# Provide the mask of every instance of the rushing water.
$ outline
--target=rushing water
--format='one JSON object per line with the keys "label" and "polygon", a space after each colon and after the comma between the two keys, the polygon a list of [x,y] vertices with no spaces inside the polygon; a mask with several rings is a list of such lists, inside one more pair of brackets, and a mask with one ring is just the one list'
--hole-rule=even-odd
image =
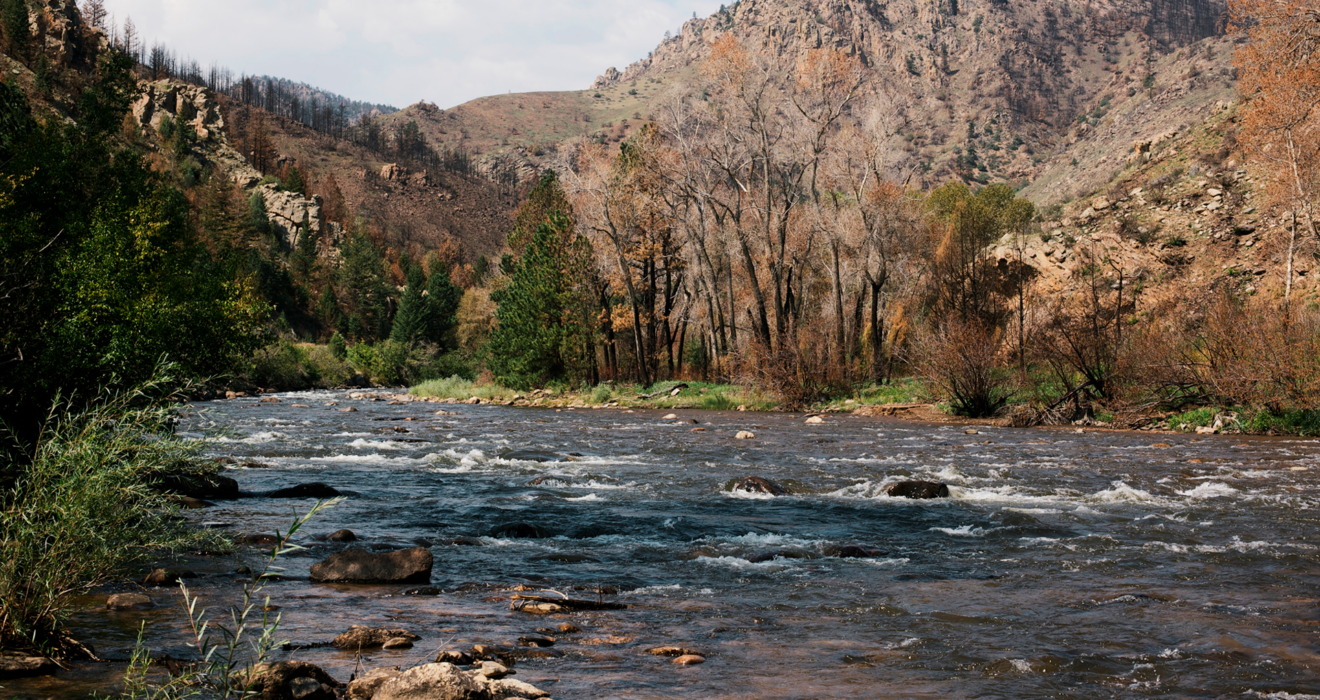
{"label": "rushing water", "polygon": [[[305,579],[310,565],[342,546],[307,538],[308,552],[284,561],[290,578],[266,589],[283,614],[283,636],[300,641],[326,641],[355,622],[408,628],[424,638],[412,651],[370,653],[364,667],[406,665],[432,659],[437,649],[508,640],[562,622],[509,611],[509,589],[520,584],[572,593],[575,587],[616,586],[627,610],[572,615],[582,634],[559,636],[561,658],[520,661],[517,676],[563,698],[1126,697],[1300,697],[1320,692],[1316,554],[1320,449],[1311,441],[985,428],[979,430],[843,416],[812,425],[793,415],[677,411],[679,422],[652,411],[519,409],[482,406],[391,405],[326,393],[284,395],[278,405],[245,399],[199,404],[183,430],[218,437],[210,452],[269,466],[229,471],[252,494],[318,480],[352,495],[311,525],[311,535],[352,528],[368,547],[430,546],[438,597],[400,596],[404,586],[317,585]],[[160,589],[158,611],[107,614],[90,610],[78,618],[78,633],[109,655],[126,655],[136,623],[146,619],[152,642],[177,656],[187,656],[177,593]],[[245,532],[274,532],[312,502],[247,498],[188,514]],[[914,502],[883,495],[885,483],[917,477],[947,482],[952,499]],[[315,647],[294,652],[345,681],[358,662],[353,655]],[[795,495],[758,498],[725,490],[732,479],[760,475],[787,485]],[[681,645],[707,654],[706,664],[683,668],[643,652],[659,645]],[[192,584],[215,605],[232,599],[235,576],[214,573]],[[509,522],[534,524],[557,535],[546,539],[490,538],[492,529]],[[845,544],[883,551],[868,560],[828,556]],[[757,433],[754,440],[733,439],[739,429]],[[49,681],[28,691],[51,693]]]}

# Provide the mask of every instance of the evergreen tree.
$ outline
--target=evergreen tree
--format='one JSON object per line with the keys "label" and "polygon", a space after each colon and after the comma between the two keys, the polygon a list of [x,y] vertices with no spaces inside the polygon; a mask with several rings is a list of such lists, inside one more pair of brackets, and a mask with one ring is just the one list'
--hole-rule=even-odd
{"label": "evergreen tree", "polygon": [[508,238],[508,244],[515,257],[521,254],[541,225],[549,223],[553,213],[557,213],[566,217],[569,231],[574,230],[575,224],[573,220],[572,206],[554,171],[546,170],[520,209],[515,221],[514,227]]}
{"label": "evergreen tree", "polygon": [[328,327],[333,327],[339,325],[339,320],[341,316],[339,305],[332,286],[327,284],[324,288],[317,305],[316,310],[316,315],[321,322]]}
{"label": "evergreen tree", "polygon": [[306,286],[315,275],[318,267],[317,254],[319,235],[311,230],[309,215],[305,212],[294,252],[290,259],[297,280]]}
{"label": "evergreen tree", "polygon": [[254,191],[249,199],[249,225],[253,230],[262,235],[269,235],[272,231],[270,220],[265,200],[260,191]]}
{"label": "evergreen tree", "polygon": [[420,274],[410,274],[408,283],[403,294],[390,336],[393,341],[406,344],[417,342],[427,337],[429,310],[429,301],[423,294]]}
{"label": "evergreen tree", "polygon": [[341,360],[347,358],[347,345],[343,336],[337,330],[330,339],[329,344],[329,348],[333,356]]}
{"label": "evergreen tree", "polygon": [[[342,260],[339,272],[339,286],[348,297],[353,313],[350,319],[350,331],[356,339],[388,337],[390,330],[389,307],[389,294],[385,279],[383,257],[364,230],[360,229],[349,238],[341,251]],[[352,326],[355,320],[357,325],[356,331]]]}
{"label": "evergreen tree", "polygon": [[289,168],[287,175],[283,184],[285,190],[304,195],[306,194],[306,189],[305,180],[300,169],[295,166]]}
{"label": "evergreen tree", "polygon": [[543,385],[550,380],[586,378],[593,360],[588,353],[593,328],[589,325],[592,315],[583,311],[591,302],[581,283],[582,273],[591,260],[590,246],[583,237],[575,235],[571,218],[553,211],[547,223],[537,228],[520,261],[516,262],[509,286],[491,294],[497,306],[498,327],[491,333],[489,367],[499,381],[513,388],[528,388]]}
{"label": "evergreen tree", "polygon": [[0,0],[0,22],[3,26],[4,34],[8,46],[9,52],[19,57],[24,57],[31,40],[27,0]]}
{"label": "evergreen tree", "polygon": [[448,347],[448,337],[451,330],[457,326],[457,312],[463,296],[463,290],[451,282],[447,263],[440,262],[436,264],[427,284],[427,300],[429,308],[429,322],[427,332],[428,339],[443,347]]}

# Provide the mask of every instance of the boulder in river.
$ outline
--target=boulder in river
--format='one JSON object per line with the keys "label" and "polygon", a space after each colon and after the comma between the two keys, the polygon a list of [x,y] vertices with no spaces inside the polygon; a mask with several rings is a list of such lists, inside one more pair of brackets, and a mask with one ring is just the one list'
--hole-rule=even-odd
{"label": "boulder in river", "polygon": [[399,675],[402,672],[394,668],[379,668],[371,671],[349,683],[347,695],[350,700],[371,700],[377,690],[387,681]]}
{"label": "boulder in river", "polygon": [[507,523],[493,528],[490,537],[510,539],[541,539],[554,537],[549,531],[538,526],[526,523]]}
{"label": "boulder in river", "polygon": [[816,558],[815,555],[805,552],[792,550],[772,550],[755,553],[747,557],[748,563],[760,563],[774,560],[775,559],[811,559]]}
{"label": "boulder in river", "polygon": [[[331,689],[339,687],[338,682],[322,669],[312,664],[300,661],[283,661],[279,662],[259,664],[251,669],[248,679],[250,690],[260,693],[262,697],[274,700],[312,700],[319,697],[313,690],[323,685]],[[333,697],[332,689],[327,697]],[[301,680],[309,679],[312,683]]]}
{"label": "boulder in river", "polygon": [[695,665],[704,663],[706,660],[703,656],[692,654],[687,654],[673,659],[672,663],[683,665]]}
{"label": "boulder in river", "polygon": [[451,664],[445,663],[433,663],[415,667],[389,678],[379,685],[372,696],[373,700],[477,700],[487,698],[482,687],[475,679]]}
{"label": "boulder in river", "polygon": [[121,593],[112,595],[108,599],[106,607],[112,610],[147,610],[155,607],[154,601],[148,596],[137,593]]}
{"label": "boulder in river", "polygon": [[857,545],[844,545],[829,551],[828,554],[838,558],[874,558],[888,555],[888,552]]}
{"label": "boulder in river", "polygon": [[755,439],[755,434],[749,431],[740,431],[735,435],[735,439],[744,440]]}
{"label": "boulder in river", "polygon": [[189,571],[168,571],[164,569],[156,569],[147,575],[142,582],[145,585],[163,586],[165,585],[176,584],[185,579],[193,579],[199,577],[196,573]]}
{"label": "boulder in river", "polygon": [[900,497],[912,499],[926,499],[947,498],[951,495],[947,484],[925,481],[903,481],[891,484],[885,487],[886,494],[896,498]]}
{"label": "boulder in river", "polygon": [[345,529],[341,529],[327,536],[326,539],[333,542],[353,542],[358,540],[357,536],[351,530]]}
{"label": "boulder in river", "polygon": [[53,675],[59,670],[59,666],[52,660],[44,657],[20,653],[0,652],[0,679],[5,679],[35,676]]}
{"label": "boulder in river", "polygon": [[383,647],[387,644],[396,640],[412,642],[422,638],[417,635],[403,629],[370,628],[362,625],[352,625],[350,629],[336,637],[331,644],[335,648],[343,650],[354,651]]}
{"label": "boulder in river", "polygon": [[342,495],[338,490],[326,484],[318,482],[314,482],[276,490],[265,494],[270,498],[311,498],[324,499],[338,497]]}
{"label": "boulder in river", "polygon": [[155,478],[151,488],[161,492],[201,500],[233,500],[239,498],[239,486],[236,480],[230,477],[214,474],[175,473],[162,475]]}
{"label": "boulder in river", "polygon": [[428,549],[416,547],[385,553],[375,553],[355,548],[338,552],[311,567],[310,576],[313,581],[327,583],[430,583],[434,557]]}
{"label": "boulder in river", "polygon": [[695,651],[679,646],[663,646],[646,650],[649,655],[662,656],[675,658],[687,655],[700,655],[699,652]]}
{"label": "boulder in river", "polygon": [[741,491],[751,493],[762,493],[777,496],[788,495],[788,491],[779,484],[771,480],[756,476],[749,476],[738,481],[732,488],[733,491]]}

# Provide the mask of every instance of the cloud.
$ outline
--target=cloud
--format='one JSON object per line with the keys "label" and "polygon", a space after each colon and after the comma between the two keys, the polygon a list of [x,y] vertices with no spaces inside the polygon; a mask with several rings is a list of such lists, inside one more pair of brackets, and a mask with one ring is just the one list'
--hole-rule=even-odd
{"label": "cloud", "polygon": [[312,84],[355,99],[405,106],[424,99],[447,108],[481,96],[498,93],[587,89],[593,79],[611,65],[621,68],[643,57],[659,43],[665,31],[675,31],[695,12],[704,17],[720,7],[716,0],[365,0],[110,0],[106,7],[120,24],[130,15],[144,41],[162,43],[204,65],[219,64],[239,73],[272,75]]}

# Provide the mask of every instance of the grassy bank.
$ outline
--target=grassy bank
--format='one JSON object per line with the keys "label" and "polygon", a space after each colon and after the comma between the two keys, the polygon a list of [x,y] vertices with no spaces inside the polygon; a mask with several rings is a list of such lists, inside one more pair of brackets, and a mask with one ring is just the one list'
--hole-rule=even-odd
{"label": "grassy bank", "polygon": [[350,346],[340,341],[324,345],[282,340],[258,350],[253,357],[247,372],[236,380],[235,385],[245,389],[257,387],[277,391],[292,391],[334,388],[355,385],[405,386],[438,378],[454,376],[472,378],[474,373],[468,360],[458,353],[441,351],[435,347],[423,344],[408,345],[391,341],[384,341],[376,344],[360,343]]}
{"label": "grassy bank", "polygon": [[575,388],[554,385],[530,392],[520,392],[492,383],[480,383],[457,377],[421,382],[409,392],[419,397],[467,401],[475,398],[485,402],[512,403],[516,405],[551,407],[590,407],[769,411],[777,409],[778,403],[769,395],[755,389],[735,385],[698,382],[665,381],[645,387],[637,384],[605,383],[593,387]]}

